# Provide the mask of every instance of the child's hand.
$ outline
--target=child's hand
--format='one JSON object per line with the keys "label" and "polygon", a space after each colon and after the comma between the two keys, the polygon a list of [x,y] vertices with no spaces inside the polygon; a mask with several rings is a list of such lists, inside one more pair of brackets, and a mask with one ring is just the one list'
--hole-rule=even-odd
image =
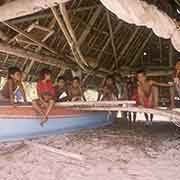
{"label": "child's hand", "polygon": [[172,82],[168,82],[169,86],[169,87],[173,87],[174,85],[174,83]]}

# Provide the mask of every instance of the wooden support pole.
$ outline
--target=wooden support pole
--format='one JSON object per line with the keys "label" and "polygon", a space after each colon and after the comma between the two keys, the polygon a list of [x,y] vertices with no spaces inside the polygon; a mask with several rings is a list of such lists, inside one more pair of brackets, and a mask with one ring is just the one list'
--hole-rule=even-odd
{"label": "wooden support pole", "polygon": [[139,50],[133,60],[131,61],[130,66],[134,65],[134,64],[140,56],[142,53],[145,47],[151,38],[153,34],[153,32],[151,31],[144,42],[143,43],[139,49]]}
{"label": "wooden support pole", "polygon": [[117,53],[114,41],[114,37],[112,27],[109,11],[106,10],[107,21],[108,23],[110,36],[112,48],[113,48],[113,52],[115,61],[115,66],[117,70],[118,68],[118,64]]}
{"label": "wooden support pole", "polygon": [[34,42],[39,46],[44,48],[50,51],[51,53],[56,54],[58,53],[56,52],[51,48],[50,49],[47,45],[33,37],[33,35],[31,35],[31,34],[24,31],[18,28],[13,25],[8,24],[10,23],[4,22],[2,23],[4,24],[18,33],[22,35],[28,39]]}

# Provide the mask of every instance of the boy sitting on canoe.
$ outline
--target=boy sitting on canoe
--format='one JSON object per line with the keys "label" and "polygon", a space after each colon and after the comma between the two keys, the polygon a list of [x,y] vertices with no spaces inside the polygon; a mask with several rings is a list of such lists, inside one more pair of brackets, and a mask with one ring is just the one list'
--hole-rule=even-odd
{"label": "boy sitting on canoe", "polygon": [[[137,92],[138,94],[136,100],[137,104],[142,106],[146,108],[153,108],[157,106],[158,104],[158,100],[159,96],[158,95],[158,91],[157,86],[164,87],[171,87],[174,85],[172,84],[160,83],[152,80],[148,80],[146,76],[146,74],[144,70],[141,70],[137,71],[137,79],[138,83]],[[146,123],[146,125],[152,124],[153,116],[153,114],[150,114],[150,119],[147,113],[145,113]]]}
{"label": "boy sitting on canoe", "polygon": [[118,89],[117,89],[115,80],[113,76],[112,75],[108,75],[110,76],[107,76],[102,86],[99,91],[98,100],[99,101],[110,101],[117,100],[118,98]]}
{"label": "boy sitting on canoe", "polygon": [[56,98],[56,102],[64,102],[69,100],[69,97],[67,87],[66,81],[64,77],[63,76],[59,76],[61,77],[58,77],[56,86],[54,87],[55,89]]}
{"label": "boy sitting on canoe", "polygon": [[16,67],[12,67],[8,69],[8,78],[5,84],[0,93],[0,101],[3,102],[8,102],[12,104],[16,103],[15,95],[18,90],[21,94],[24,102],[26,102],[26,97],[24,89],[22,82],[22,73],[20,69]]}
{"label": "boy sitting on canoe", "polygon": [[72,84],[68,89],[68,93],[71,100],[72,101],[82,101],[82,100],[86,101],[86,99],[85,99],[81,85],[81,82],[79,77],[74,77],[72,83]]}
{"label": "boy sitting on canoe", "polygon": [[41,70],[39,80],[37,83],[37,89],[38,99],[32,101],[32,105],[35,110],[36,111],[42,116],[40,125],[41,124],[42,125],[48,121],[48,116],[53,107],[55,103],[55,90],[51,81],[51,71],[48,69],[45,68]]}

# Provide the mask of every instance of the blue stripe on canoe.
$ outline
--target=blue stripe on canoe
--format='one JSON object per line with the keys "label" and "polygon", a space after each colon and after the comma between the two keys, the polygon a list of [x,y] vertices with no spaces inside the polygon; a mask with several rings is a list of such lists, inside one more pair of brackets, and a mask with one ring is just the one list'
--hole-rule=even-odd
{"label": "blue stripe on canoe", "polygon": [[87,113],[72,117],[73,116],[56,117],[49,119],[49,120],[42,128],[40,125],[40,121],[37,119],[16,118],[0,119],[1,126],[0,127],[0,141],[3,142],[13,140],[18,140],[22,139],[38,137],[43,136],[54,134],[58,134],[77,131],[84,128],[95,128],[103,126],[109,124],[111,124],[114,117],[112,116],[108,117],[108,112],[98,112],[94,113]]}

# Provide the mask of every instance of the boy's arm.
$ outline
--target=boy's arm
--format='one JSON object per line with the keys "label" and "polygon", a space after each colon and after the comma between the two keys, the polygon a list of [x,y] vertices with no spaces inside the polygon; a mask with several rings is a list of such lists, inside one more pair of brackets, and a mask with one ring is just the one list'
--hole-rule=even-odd
{"label": "boy's arm", "polygon": [[21,92],[23,96],[25,102],[27,102],[26,94],[24,88],[23,84],[21,83],[20,82],[19,87]]}
{"label": "boy's arm", "polygon": [[156,86],[165,87],[173,87],[174,86],[172,82],[171,84],[166,83],[162,83],[154,81],[151,81],[151,84]]}
{"label": "boy's arm", "polygon": [[10,100],[10,101],[13,105],[15,103],[14,100],[13,88],[13,84],[12,80],[8,80],[8,88]]}

